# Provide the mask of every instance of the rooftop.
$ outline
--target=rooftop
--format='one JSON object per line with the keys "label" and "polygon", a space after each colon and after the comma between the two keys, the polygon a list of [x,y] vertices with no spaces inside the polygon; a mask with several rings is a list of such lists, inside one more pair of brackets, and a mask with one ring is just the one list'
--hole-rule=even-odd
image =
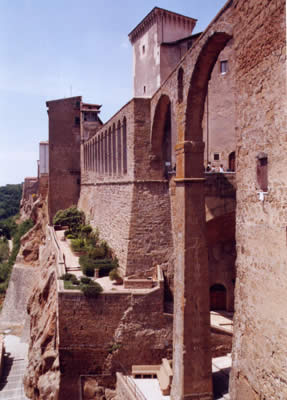
{"label": "rooftop", "polygon": [[154,7],[144,18],[128,35],[129,38],[132,44],[135,40],[136,40],[138,36],[142,34],[146,29],[148,27],[153,24],[158,16],[167,16],[175,18],[182,21],[191,23],[192,27],[194,27],[194,26],[197,21],[197,19],[185,16],[181,14],[170,11],[162,8],[156,7]]}

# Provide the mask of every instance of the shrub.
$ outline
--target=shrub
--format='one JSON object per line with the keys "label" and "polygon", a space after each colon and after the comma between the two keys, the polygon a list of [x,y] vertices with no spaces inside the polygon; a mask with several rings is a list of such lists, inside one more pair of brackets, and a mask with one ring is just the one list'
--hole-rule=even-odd
{"label": "shrub", "polygon": [[84,237],[89,237],[89,236],[92,232],[93,229],[92,228],[90,225],[85,225],[81,227],[81,235]]}
{"label": "shrub", "polygon": [[103,290],[103,288],[96,282],[90,282],[90,283],[86,285],[82,285],[81,288],[82,291],[85,296],[91,298],[96,298]]}
{"label": "shrub", "polygon": [[70,233],[71,234],[69,234],[65,237],[68,239],[76,239],[76,236],[75,235]]}
{"label": "shrub", "polygon": [[88,253],[89,258],[94,259],[101,259],[105,257],[106,253],[106,252],[105,248],[101,247],[96,247],[94,248],[89,248]]}
{"label": "shrub", "polygon": [[80,228],[81,225],[84,225],[85,221],[85,216],[83,212],[79,210],[78,210],[76,206],[73,206],[65,210],[59,210],[56,214],[53,219],[53,224],[55,225],[64,226],[68,226],[70,231],[74,232],[78,232]]}
{"label": "shrub", "polygon": [[82,284],[88,284],[93,281],[89,278],[87,277],[81,277],[80,281],[81,281]]}
{"label": "shrub", "polygon": [[66,273],[62,275],[59,279],[66,281],[70,281],[73,284],[78,285],[80,283],[75,275],[70,273]]}
{"label": "shrub", "polygon": [[110,280],[114,281],[115,280],[121,279],[121,277],[118,272],[116,268],[115,268],[110,271],[109,276]]}
{"label": "shrub", "polygon": [[82,271],[85,275],[89,277],[93,277],[94,276],[94,272],[95,268],[94,266],[84,266],[83,268],[82,266]]}
{"label": "shrub", "polygon": [[66,273],[62,275],[58,278],[60,279],[63,280],[71,280],[72,276],[76,277],[75,276],[75,275],[70,273]]}
{"label": "shrub", "polygon": [[72,239],[71,242],[71,247],[74,252],[78,252],[79,253],[87,251],[85,244],[85,243],[84,239],[80,238],[76,238],[78,239]]}

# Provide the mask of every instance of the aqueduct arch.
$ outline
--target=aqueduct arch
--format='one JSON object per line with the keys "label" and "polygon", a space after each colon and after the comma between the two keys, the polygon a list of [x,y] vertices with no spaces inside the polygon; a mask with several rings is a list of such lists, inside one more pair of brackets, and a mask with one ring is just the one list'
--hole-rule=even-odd
{"label": "aqueduct arch", "polygon": [[212,32],[203,45],[192,72],[186,103],[185,120],[185,128],[178,132],[178,141],[176,147],[177,170],[176,177],[177,222],[176,231],[176,248],[174,314],[173,355],[173,376],[172,399],[213,399],[212,384],[210,336],[209,292],[208,275],[208,259],[206,237],[204,186],[203,172],[204,168],[204,147],[202,127],[202,120],[204,112],[204,105],[211,73],[220,53],[231,38],[231,34],[224,32]]}

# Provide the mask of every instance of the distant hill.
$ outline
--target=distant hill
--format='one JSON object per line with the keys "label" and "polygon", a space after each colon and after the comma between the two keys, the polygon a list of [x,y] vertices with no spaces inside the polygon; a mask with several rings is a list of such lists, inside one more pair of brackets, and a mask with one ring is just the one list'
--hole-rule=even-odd
{"label": "distant hill", "polygon": [[22,194],[22,184],[11,184],[4,186],[0,187],[0,221],[5,219],[11,216],[16,215],[19,211],[20,202]]}

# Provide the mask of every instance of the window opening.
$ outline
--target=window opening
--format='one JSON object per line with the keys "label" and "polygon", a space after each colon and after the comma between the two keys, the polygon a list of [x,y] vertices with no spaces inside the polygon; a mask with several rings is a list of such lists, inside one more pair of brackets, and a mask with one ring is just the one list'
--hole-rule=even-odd
{"label": "window opening", "polygon": [[220,72],[222,75],[227,73],[228,69],[228,61],[226,60],[222,61],[220,63]]}

